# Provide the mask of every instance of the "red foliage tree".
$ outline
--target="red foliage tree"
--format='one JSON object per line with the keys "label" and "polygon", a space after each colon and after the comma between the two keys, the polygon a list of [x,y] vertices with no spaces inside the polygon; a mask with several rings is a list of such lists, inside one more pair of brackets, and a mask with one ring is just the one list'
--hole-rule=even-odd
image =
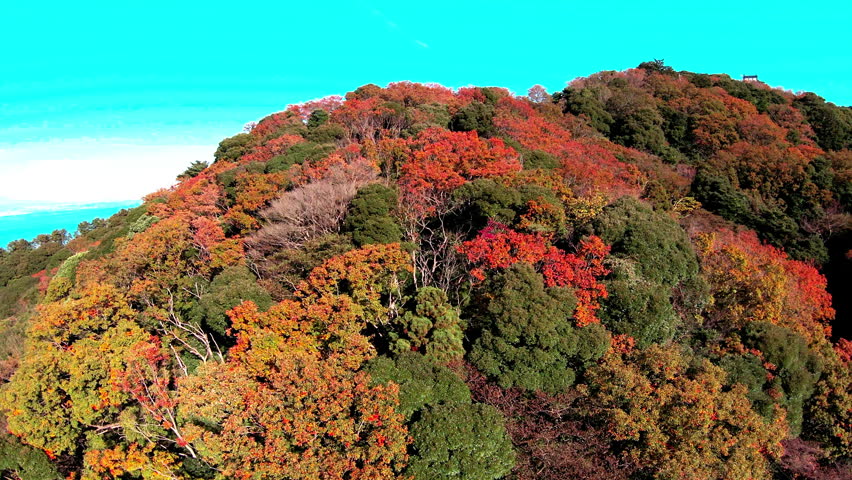
{"label": "red foliage tree", "polygon": [[314,110],[320,109],[325,111],[331,113],[341,106],[345,100],[340,96],[334,95],[306,102],[300,104],[296,104],[288,106],[287,111],[297,115],[305,123]]}
{"label": "red foliage tree", "polygon": [[611,249],[598,237],[592,236],[581,242],[576,253],[570,254],[550,244],[546,235],[521,233],[495,222],[490,222],[475,239],[463,243],[458,249],[475,267],[470,274],[478,281],[485,279],[485,270],[505,268],[515,263],[524,262],[534,265],[544,275],[546,286],[566,286],[574,288],[578,301],[575,316],[576,324],[581,327],[599,321],[595,315],[599,305],[598,300],[607,296],[606,287],[598,280],[609,272],[602,262]]}
{"label": "red foliage tree", "polygon": [[542,117],[528,102],[513,98],[504,98],[500,100],[494,122],[499,129],[529,150],[539,150],[555,156],[560,162],[560,171],[571,188],[581,195],[594,191],[604,191],[612,197],[639,192],[641,175],[636,167],[620,161],[614,154],[613,148],[618,148],[608,142],[601,144],[595,143],[588,139],[574,139],[572,134],[566,127]]}
{"label": "red foliage tree", "polygon": [[505,145],[501,139],[480,139],[476,132],[452,132],[435,127],[422,132],[408,144],[411,150],[409,159],[401,168],[402,174],[400,181],[405,204],[413,210],[415,215],[427,215],[437,213],[445,206],[452,191],[472,179],[498,176],[521,170],[521,165],[514,149]]}
{"label": "red foliage tree", "polygon": [[209,217],[199,217],[192,221],[193,239],[193,245],[198,249],[200,258],[209,262],[210,268],[219,269],[238,264],[244,259],[244,252],[242,240],[238,238],[226,238],[220,222]]}
{"label": "red foliage tree", "polygon": [[145,421],[139,423],[135,428],[151,442],[172,444],[186,449],[190,456],[196,457],[196,453],[188,443],[179,425],[177,411],[178,403],[172,387],[173,380],[168,368],[169,358],[162,346],[159,338],[153,336],[147,341],[139,342],[131,348],[125,370],[117,374],[117,382],[120,388],[131,396],[141,407],[145,415],[170,434],[170,436],[163,436],[157,428],[150,428]]}
{"label": "red foliage tree", "polygon": [[[188,213],[194,216],[210,215],[215,216],[221,213],[221,204],[223,195],[222,188],[214,181],[209,173],[205,171],[199,175],[185,180],[169,190],[162,190],[144,198],[148,203],[148,214],[163,218],[178,214],[184,214]],[[154,202],[155,198],[165,200],[164,202]]]}
{"label": "red foliage tree", "polygon": [[265,162],[276,156],[285,154],[292,146],[305,141],[304,138],[298,135],[286,134],[273,138],[263,144],[255,148],[250,152],[240,158],[240,163],[245,164],[255,162]]}
{"label": "red foliage tree", "polygon": [[815,135],[813,129],[807,122],[803,114],[795,108],[789,105],[782,104],[780,105],[770,105],[768,108],[768,114],[774,122],[788,131],[787,140],[797,144],[806,144],[816,146],[814,141]]}
{"label": "red foliage tree", "polygon": [[739,126],[740,135],[743,140],[756,145],[769,145],[773,144],[786,143],[787,139],[787,130],[779,126],[770,119],[768,115],[751,115],[740,121]]}
{"label": "red foliage tree", "polygon": [[404,81],[400,82],[390,83],[386,88],[382,90],[381,95],[386,100],[400,103],[406,107],[410,107],[428,103],[448,104],[453,102],[455,97],[452,91],[448,88],[435,84],[423,84]]}
{"label": "red foliage tree", "polygon": [[331,118],[333,122],[341,124],[347,129],[350,140],[357,141],[377,141],[385,130],[389,131],[391,136],[398,136],[405,124],[404,118],[380,97],[375,96],[364,99],[356,98],[347,98],[346,102],[332,113]]}
{"label": "red foliage tree", "polygon": [[275,136],[276,133],[287,127],[298,126],[303,126],[302,119],[296,113],[288,111],[273,113],[261,120],[251,131],[251,135],[258,139],[263,139],[271,135]]}

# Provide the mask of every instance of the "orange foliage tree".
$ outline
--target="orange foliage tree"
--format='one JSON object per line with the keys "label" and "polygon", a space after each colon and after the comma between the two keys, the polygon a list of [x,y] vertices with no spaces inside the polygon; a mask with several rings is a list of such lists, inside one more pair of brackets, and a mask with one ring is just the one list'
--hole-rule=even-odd
{"label": "orange foliage tree", "polygon": [[413,272],[410,254],[403,250],[399,244],[372,244],[330,259],[314,269],[298,287],[296,295],[308,301],[325,296],[346,295],[362,308],[366,319],[371,322],[382,323],[391,317],[396,315],[402,295],[401,291],[409,275]]}
{"label": "orange foliage tree", "polygon": [[713,478],[768,478],[770,474],[770,461],[779,458],[782,452],[781,441],[788,435],[783,411],[777,409],[774,419],[768,422],[752,410],[745,386],[737,385],[731,390],[724,388],[725,371],[705,360],[695,366],[690,366],[689,358],[674,348],[653,345],[647,349],[623,355],[610,351],[600,365],[586,372],[593,396],[589,399],[592,413],[604,420],[612,436],[624,449],[627,456],[658,478],[702,479]]}
{"label": "orange foliage tree", "polygon": [[276,197],[286,184],[287,180],[286,172],[278,172],[266,174],[262,173],[242,172],[236,176],[236,192],[234,204],[225,215],[225,219],[241,233],[244,234],[257,229],[260,225],[256,217],[256,212]]}
{"label": "orange foliage tree", "polygon": [[[398,406],[398,387],[393,383],[375,386],[360,366],[376,354],[361,332],[369,321],[388,309],[381,304],[382,294],[399,288],[396,273],[407,268],[407,256],[395,245],[376,245],[331,259],[311,273],[298,292],[298,300],[285,300],[262,314],[248,301],[229,312],[238,339],[225,364],[210,363],[180,382],[180,412],[184,419],[197,419],[184,425],[185,437],[207,463],[235,478],[337,479],[341,478],[382,479],[394,477],[404,467],[408,437]],[[202,425],[218,425],[214,431]]]}
{"label": "orange foliage tree", "polygon": [[133,346],[149,337],[133,320],[134,314],[125,295],[113,286],[97,284],[84,289],[80,298],[60,301],[42,306],[33,321],[27,346],[18,371],[12,377],[0,396],[0,406],[7,418],[9,431],[19,436],[27,443],[53,454],[73,453],[81,445],[89,445],[91,434],[120,430],[119,413],[129,404],[130,396],[120,388],[120,372],[124,371],[132,357]]}
{"label": "orange foliage tree", "polygon": [[[223,192],[221,187],[205,172],[197,176],[186,179],[171,190],[160,191],[146,197],[149,202],[148,213],[161,218],[165,218],[175,214],[190,214],[194,216],[215,216],[221,214]],[[165,201],[161,202],[152,201],[158,199]]]}
{"label": "orange foliage tree", "polygon": [[698,240],[702,270],[710,286],[710,292],[714,300],[708,311],[708,318],[715,326],[724,330],[737,329],[749,322],[764,321],[788,328],[802,335],[812,344],[824,344],[830,333],[830,321],[835,317],[830,295],[826,291],[826,279],[813,267],[805,263],[790,259],[783,251],[761,242],[752,231],[735,233],[725,229],[717,233],[700,236]]}

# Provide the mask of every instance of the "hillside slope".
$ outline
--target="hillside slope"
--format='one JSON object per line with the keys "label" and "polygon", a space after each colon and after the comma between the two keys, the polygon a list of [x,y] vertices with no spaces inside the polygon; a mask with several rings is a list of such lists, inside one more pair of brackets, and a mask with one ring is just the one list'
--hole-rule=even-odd
{"label": "hillside slope", "polygon": [[141,207],[82,226],[72,240],[62,231],[0,251],[0,376],[0,417],[9,433],[0,437],[0,471],[10,479],[389,479],[850,478],[852,455],[852,380],[848,298],[846,285],[852,254],[852,109],[832,105],[814,94],[795,94],[719,76],[677,72],[657,61],[634,69],[579,78],[554,95],[534,86],[524,98],[495,87],[451,89],[403,82],[291,106],[222,141],[211,165],[196,161],[180,177],[177,186],[150,194]]}

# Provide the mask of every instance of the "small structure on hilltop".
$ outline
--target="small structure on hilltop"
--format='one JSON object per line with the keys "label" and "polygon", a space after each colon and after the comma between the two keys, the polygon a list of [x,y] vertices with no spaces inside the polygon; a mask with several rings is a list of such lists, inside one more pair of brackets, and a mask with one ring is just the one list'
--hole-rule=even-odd
{"label": "small structure on hilltop", "polygon": [[746,82],[759,82],[758,77],[757,75],[743,75],[743,81]]}

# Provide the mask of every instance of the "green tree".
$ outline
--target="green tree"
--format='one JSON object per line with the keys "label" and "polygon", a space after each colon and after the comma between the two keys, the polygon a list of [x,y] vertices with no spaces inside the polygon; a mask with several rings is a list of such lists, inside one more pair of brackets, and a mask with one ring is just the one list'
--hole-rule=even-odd
{"label": "green tree", "polygon": [[208,291],[200,297],[195,314],[208,331],[215,333],[219,338],[224,338],[230,325],[227,317],[226,312],[244,301],[252,301],[262,310],[268,309],[272,304],[272,299],[268,292],[257,284],[257,279],[245,265],[238,265],[227,268],[213,278]]}
{"label": "green tree", "polygon": [[463,324],[460,318],[457,309],[450,304],[446,292],[435,287],[423,287],[417,291],[415,311],[406,311],[396,322],[396,328],[390,336],[394,343],[391,347],[394,351],[401,352],[416,350],[420,351],[430,359],[440,364],[446,364],[462,358],[465,352],[463,344]]}
{"label": "green tree", "polygon": [[196,160],[192,162],[188,168],[177,177],[177,180],[182,180],[192,178],[196,176],[209,166],[208,162]]}
{"label": "green tree", "polygon": [[735,188],[728,177],[714,172],[707,168],[700,168],[697,173],[692,186],[692,193],[695,197],[705,208],[718,214],[729,220],[741,223],[746,223],[750,215],[750,206],[748,198],[740,191]]}
{"label": "green tree", "polygon": [[629,335],[635,339],[637,346],[644,348],[653,343],[665,343],[673,338],[679,321],[670,301],[671,292],[667,286],[634,278],[633,280],[615,280],[607,282],[608,298],[602,302],[600,317],[603,324],[616,333]]}
{"label": "green tree", "polygon": [[322,109],[317,109],[312,112],[308,118],[307,122],[307,126],[309,130],[314,129],[324,124],[329,120],[329,116],[328,112]]}
{"label": "green tree", "polygon": [[545,288],[542,276],[527,263],[518,263],[511,266],[491,281],[487,288],[487,304],[477,320],[481,332],[470,353],[470,361],[485,374],[495,379],[503,388],[518,387],[533,391],[542,390],[551,393],[560,392],[574,383],[576,375],[575,369],[600,357],[609,348],[609,336],[601,325],[594,324],[578,329],[573,328],[571,319],[577,300],[569,288]]}
{"label": "green tree", "polygon": [[[295,165],[310,164],[324,158],[336,148],[333,144],[324,144],[312,142],[297,143],[289,148],[286,153],[274,157],[267,162],[265,169],[266,173],[272,173],[286,170]],[[319,132],[321,127],[314,131]]]}
{"label": "green tree", "polygon": [[609,83],[612,94],[606,102],[606,109],[612,115],[613,121],[610,127],[609,137],[612,141],[622,145],[658,154],[662,154],[668,151],[668,144],[662,128],[664,120],[657,108],[655,100],[649,94],[640,89],[629,86],[622,78],[615,78]]}
{"label": "green tree", "polygon": [[468,105],[460,109],[452,118],[449,125],[451,130],[457,132],[476,131],[480,137],[489,138],[497,134],[497,130],[493,122],[494,112],[494,108],[491,104],[474,101]]}
{"label": "green tree", "polygon": [[732,96],[748,101],[754,105],[759,112],[766,112],[769,106],[775,104],[786,104],[788,101],[784,96],[773,90],[758,87],[748,82],[734,80],[725,75],[716,76],[715,84],[723,89]]}
{"label": "green tree", "polygon": [[248,153],[254,141],[254,137],[248,133],[241,133],[232,137],[226,138],[220,142],[217,149],[214,154],[214,161],[233,161]]}
{"label": "green tree", "polygon": [[131,238],[134,234],[143,232],[151,226],[160,220],[160,218],[156,216],[145,213],[129,225],[129,235]]}
{"label": "green tree", "polygon": [[397,203],[397,191],[375,182],[360,189],[352,201],[344,225],[344,230],[352,232],[353,241],[359,246],[380,243],[392,243],[399,242],[402,237],[402,229],[395,218],[391,214]]}
{"label": "green tree", "polygon": [[425,412],[423,418],[410,427],[414,441],[409,466],[405,472],[419,480],[444,480],[448,479],[471,480],[491,480],[500,478],[508,474],[514,465],[514,454],[511,441],[505,429],[503,416],[496,408],[482,404],[448,404],[435,407]]}
{"label": "green tree", "polygon": [[810,351],[805,340],[799,335],[785,328],[762,322],[754,322],[744,328],[742,334],[743,345],[751,349],[748,353],[726,355],[719,361],[719,365],[726,370],[728,385],[741,384],[748,388],[748,396],[755,411],[767,418],[771,418],[777,405],[786,409],[791,435],[797,436],[801,433],[802,427],[804,406],[813,394],[822,370],[822,363],[817,355]]}
{"label": "green tree", "polygon": [[805,432],[807,437],[820,441],[832,457],[847,460],[852,460],[852,363],[835,359],[827,366],[826,371],[821,380],[817,383],[815,393],[808,403],[805,418]]}
{"label": "green tree", "polygon": [[516,210],[522,206],[521,194],[518,190],[504,185],[492,179],[480,178],[464,184],[453,192],[453,200],[461,207],[460,211],[456,214],[459,218],[457,223],[470,224],[473,229],[480,229],[484,227],[489,219],[510,225],[516,217]]}
{"label": "green tree", "polygon": [[565,113],[569,113],[586,118],[591,127],[606,135],[610,134],[611,126],[614,122],[614,118],[607,110],[597,94],[598,87],[585,88],[581,89],[569,87],[560,92],[555,95],[555,99],[561,102]]}
{"label": "green tree", "polygon": [[524,157],[524,168],[527,169],[549,169],[547,170],[556,169],[560,165],[559,160],[554,156],[540,150],[533,150]]}
{"label": "green tree", "polygon": [[367,370],[375,383],[386,383],[391,381],[399,385],[399,405],[397,409],[408,420],[425,408],[454,403],[471,403],[471,392],[464,382],[452,371],[446,367],[436,364],[421,354],[414,352],[403,352],[393,358],[385,357],[378,357],[370,361],[367,366]]}
{"label": "green tree", "polygon": [[753,322],[746,326],[743,333],[743,343],[748,347],[756,349],[761,352],[765,361],[769,363],[770,374],[767,379],[767,389],[771,394],[779,396],[778,401],[787,411],[787,418],[792,435],[798,436],[801,431],[804,405],[814,393],[816,384],[822,373],[823,365],[818,355],[809,349],[805,338],[786,328],[763,322]]}
{"label": "green tree", "polygon": [[852,147],[852,110],[848,107],[839,107],[827,102],[821,97],[812,93],[806,93],[793,100],[793,106],[803,112],[816,134],[818,145],[827,150],[840,150]]}
{"label": "green tree", "polygon": [[399,405],[396,410],[405,416],[414,442],[409,451],[409,468],[404,473],[418,479],[489,479],[502,477],[513,467],[514,459],[511,442],[507,434],[503,415],[491,406],[471,403],[471,392],[457,374],[445,367],[438,365],[417,352],[403,352],[394,358],[378,357],[368,363],[367,370],[375,383],[396,383],[399,387]]}
{"label": "green tree", "polygon": [[652,61],[648,61],[640,63],[637,68],[645,70],[649,72],[659,73],[669,75],[676,74],[673,68],[666,65],[663,59],[655,59]]}
{"label": "green tree", "polygon": [[43,451],[24,445],[16,438],[4,432],[0,434],[0,477],[12,479],[35,480],[59,480],[63,478],[48,457]]}
{"label": "green tree", "polygon": [[673,286],[698,274],[698,259],[688,237],[682,228],[668,215],[654,211],[633,197],[623,197],[605,208],[602,213],[595,218],[592,224],[594,233],[602,238],[604,242],[612,246],[611,255],[635,261],[636,272],[643,278],[668,286]]}

